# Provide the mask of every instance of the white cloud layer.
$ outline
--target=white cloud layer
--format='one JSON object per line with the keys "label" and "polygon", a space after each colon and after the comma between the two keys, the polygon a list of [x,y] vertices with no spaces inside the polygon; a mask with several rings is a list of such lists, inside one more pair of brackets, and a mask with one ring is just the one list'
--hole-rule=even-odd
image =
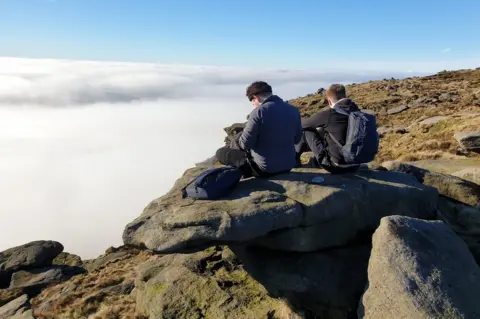
{"label": "white cloud layer", "polygon": [[400,77],[402,73],[382,72],[328,72],[293,70],[264,70],[215,67],[101,62],[93,62],[0,58],[0,195],[0,251],[32,240],[45,239],[57,240],[64,244],[66,251],[79,254],[84,258],[93,258],[112,245],[120,245],[123,227],[139,214],[151,200],[164,194],[185,169],[212,155],[223,142],[224,135],[223,128],[234,122],[243,122],[252,108],[244,96],[245,87],[251,82],[260,79],[270,82],[281,97],[290,98],[312,92],[333,82],[348,83],[393,76]]}

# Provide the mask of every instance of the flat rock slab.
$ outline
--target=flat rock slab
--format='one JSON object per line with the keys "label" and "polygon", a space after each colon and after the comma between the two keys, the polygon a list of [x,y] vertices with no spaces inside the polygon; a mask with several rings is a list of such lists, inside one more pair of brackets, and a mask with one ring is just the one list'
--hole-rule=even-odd
{"label": "flat rock slab", "polygon": [[[425,160],[406,162],[407,163],[418,167],[423,168],[428,170],[446,174],[454,175],[453,173],[457,172],[464,169],[475,167],[480,167],[480,159],[470,158],[464,158],[462,159],[445,159]],[[461,178],[461,176],[456,176]]]}
{"label": "flat rock slab", "polygon": [[392,115],[400,113],[404,111],[408,110],[409,107],[407,106],[398,106],[400,107],[396,107],[388,110],[387,113],[390,115]]}
{"label": "flat rock slab", "polygon": [[[292,172],[267,179],[250,179],[241,181],[231,195],[221,200],[213,201],[196,201],[181,198],[180,187],[203,170],[195,169],[185,174],[168,194],[150,203],[141,216],[126,226],[123,236],[124,244],[149,248],[153,251],[167,253],[196,251],[215,244],[240,242],[282,250],[299,251],[308,251],[343,245],[362,231],[373,231],[378,225],[381,217],[396,214],[424,218],[431,217],[435,209],[438,193],[435,189],[423,185],[409,175],[390,172],[361,171],[357,173],[338,176],[323,173],[315,169],[297,169]],[[320,184],[311,183],[314,177],[322,177],[325,181]]]}
{"label": "flat rock slab", "polygon": [[418,123],[419,125],[424,126],[432,125],[436,124],[441,121],[447,120],[451,118],[450,116],[436,116],[434,117],[428,118]]}
{"label": "flat rock slab", "polygon": [[0,308],[0,319],[13,318],[11,317],[19,316],[25,312],[27,310],[24,308],[29,307],[29,299],[27,295],[25,294],[12,301],[5,305],[1,307]]}
{"label": "flat rock slab", "polygon": [[472,131],[470,132],[460,132],[455,134],[454,137],[463,148],[469,151],[478,152],[480,152],[480,131]]}
{"label": "flat rock slab", "polygon": [[406,173],[416,177],[419,182],[438,189],[439,193],[444,196],[462,203],[474,206],[480,205],[480,186],[474,183],[455,176],[434,172],[409,164],[393,161],[382,163],[382,166],[391,171]]}
{"label": "flat rock slab", "polygon": [[15,272],[12,277],[10,285],[10,289],[19,288],[44,287],[53,284],[61,282],[70,278],[75,275],[80,274],[86,271],[82,268],[78,267],[62,266],[55,266],[49,267],[36,269],[27,271],[23,271]]}
{"label": "flat rock slab", "polygon": [[0,307],[6,304],[15,299],[16,299],[24,294],[23,289],[0,289]]}
{"label": "flat rock slab", "polygon": [[480,185],[480,166],[478,167],[470,167],[453,173],[452,175],[466,180],[470,181],[479,185]]}
{"label": "flat rock slab", "polygon": [[368,268],[368,288],[363,296],[359,311],[359,318],[479,318],[480,314],[480,270],[464,242],[445,224],[439,221],[427,221],[400,216],[393,216],[383,218],[373,237],[373,246]]}

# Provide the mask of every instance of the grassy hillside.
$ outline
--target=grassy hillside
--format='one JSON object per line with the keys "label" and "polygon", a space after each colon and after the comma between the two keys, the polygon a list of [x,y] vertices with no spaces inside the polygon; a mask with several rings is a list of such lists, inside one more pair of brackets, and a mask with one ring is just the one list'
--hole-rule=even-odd
{"label": "grassy hillside", "polygon": [[[394,79],[386,79],[347,86],[347,95],[351,98],[363,109],[368,109],[376,114],[379,128],[391,131],[382,135],[381,149],[377,157],[376,162],[391,160],[413,161],[427,159],[450,158],[480,158],[480,154],[463,151],[454,137],[454,133],[462,131],[480,130],[480,70],[460,70],[439,73],[431,76],[409,78],[400,80]],[[309,116],[327,107],[325,93],[320,94],[313,94],[289,101],[300,109],[303,116]],[[430,124],[421,121],[436,116],[447,116],[436,123]],[[408,107],[404,111],[394,114],[395,109],[401,107]]]}

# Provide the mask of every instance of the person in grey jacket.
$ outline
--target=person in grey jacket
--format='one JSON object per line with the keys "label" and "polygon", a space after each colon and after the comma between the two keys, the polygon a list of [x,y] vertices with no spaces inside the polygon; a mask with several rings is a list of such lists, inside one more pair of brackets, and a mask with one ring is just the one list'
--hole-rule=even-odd
{"label": "person in grey jacket", "polygon": [[279,96],[273,94],[271,86],[267,83],[262,81],[258,81],[251,84],[246,90],[247,97],[254,107],[249,117],[246,125],[238,140],[238,149],[223,147],[216,152],[216,157],[221,164],[242,168],[245,177],[255,176],[260,177],[266,177],[289,171],[296,166],[296,156],[295,145],[301,141],[302,135],[301,115],[298,109],[282,100]]}

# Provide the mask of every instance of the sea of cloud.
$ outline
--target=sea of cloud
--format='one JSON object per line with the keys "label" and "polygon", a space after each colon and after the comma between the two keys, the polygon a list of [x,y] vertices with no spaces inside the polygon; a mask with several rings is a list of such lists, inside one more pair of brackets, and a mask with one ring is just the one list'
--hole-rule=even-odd
{"label": "sea of cloud", "polygon": [[13,246],[40,239],[57,240],[64,244],[66,251],[78,254],[84,258],[94,258],[110,246],[120,245],[122,232],[125,225],[139,215],[149,202],[165,193],[184,170],[213,155],[224,139],[223,128],[235,122],[243,122],[252,108],[244,96],[246,86],[254,80],[266,80],[274,87],[275,93],[286,99],[310,93],[333,82],[348,83],[386,77],[412,75],[407,73],[376,71],[324,71],[267,69],[105,62],[0,58],[0,251]]}

